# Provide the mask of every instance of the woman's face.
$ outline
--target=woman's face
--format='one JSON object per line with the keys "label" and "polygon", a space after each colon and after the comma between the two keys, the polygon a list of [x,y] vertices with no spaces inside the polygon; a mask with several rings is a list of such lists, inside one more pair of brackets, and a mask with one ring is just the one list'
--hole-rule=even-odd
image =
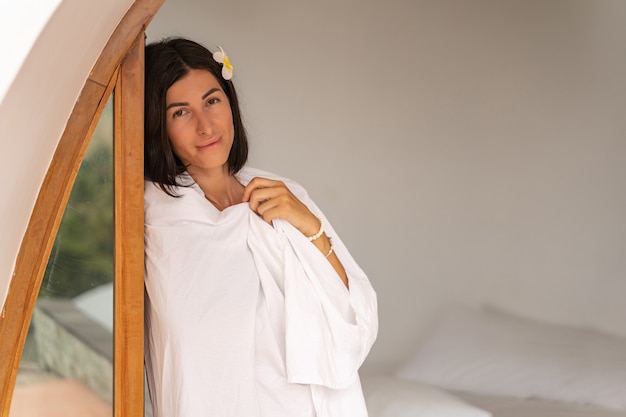
{"label": "woman's face", "polygon": [[174,83],[166,92],[166,129],[172,145],[174,152],[187,167],[187,171],[192,175],[196,173],[206,173],[213,170],[227,168],[227,162],[234,138],[234,131],[231,107],[227,97],[216,78],[207,70],[191,70],[188,75]]}

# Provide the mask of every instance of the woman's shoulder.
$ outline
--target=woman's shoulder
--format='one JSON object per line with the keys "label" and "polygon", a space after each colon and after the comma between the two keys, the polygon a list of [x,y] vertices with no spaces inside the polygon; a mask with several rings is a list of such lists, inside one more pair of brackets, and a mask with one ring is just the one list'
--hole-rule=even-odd
{"label": "woman's shoulder", "polygon": [[198,187],[194,182],[188,183],[188,178],[181,178],[180,186],[172,187],[168,189],[169,193],[164,190],[159,184],[148,180],[144,181],[144,206],[146,221],[153,221],[162,216],[171,217],[178,212],[184,213],[198,205],[198,201],[205,202]]}
{"label": "woman's shoulder", "polygon": [[165,186],[165,189],[160,184],[146,179],[144,182],[144,196],[147,201],[175,201],[187,194],[194,191],[193,190],[195,183],[188,174],[184,173],[177,177],[178,186]]}

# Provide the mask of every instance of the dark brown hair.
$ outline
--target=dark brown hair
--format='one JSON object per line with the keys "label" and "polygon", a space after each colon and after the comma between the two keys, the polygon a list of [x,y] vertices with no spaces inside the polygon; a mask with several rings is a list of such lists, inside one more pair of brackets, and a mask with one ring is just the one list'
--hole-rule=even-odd
{"label": "dark brown hair", "polygon": [[167,90],[176,82],[187,75],[192,70],[206,70],[213,74],[229,99],[234,124],[234,140],[227,162],[231,175],[237,173],[245,164],[248,154],[248,142],[240,111],[235,87],[231,81],[224,80],[221,74],[222,66],[213,59],[212,52],[200,44],[185,38],[173,37],[149,44],[145,49],[145,113],[144,174],[146,179],[155,182],[169,195],[175,196],[174,187],[183,186],[177,180],[177,176],[185,171],[186,167],[173,152],[166,129],[165,107]]}

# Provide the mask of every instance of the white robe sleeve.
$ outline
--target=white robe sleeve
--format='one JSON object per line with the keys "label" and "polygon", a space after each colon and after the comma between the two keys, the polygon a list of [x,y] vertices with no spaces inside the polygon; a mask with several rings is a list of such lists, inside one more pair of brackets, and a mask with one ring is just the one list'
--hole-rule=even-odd
{"label": "white robe sleeve", "polygon": [[275,221],[274,226],[279,233],[284,233],[289,243],[285,250],[284,281],[286,324],[285,322],[287,378],[290,382],[317,385],[333,389],[341,389],[351,387],[358,383],[358,371],[376,339],[378,327],[376,295],[366,275],[356,263],[330,224],[312,201],[304,201],[314,213],[323,219],[327,235],[332,238],[334,250],[343,265],[349,279],[349,291],[345,286],[332,266],[320,251],[300,232],[283,219]]}

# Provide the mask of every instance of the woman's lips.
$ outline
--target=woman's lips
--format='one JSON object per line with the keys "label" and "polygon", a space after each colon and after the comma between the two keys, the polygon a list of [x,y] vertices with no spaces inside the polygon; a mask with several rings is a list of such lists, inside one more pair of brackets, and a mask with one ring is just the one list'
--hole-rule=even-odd
{"label": "woman's lips", "polygon": [[221,140],[221,138],[216,138],[205,142],[197,146],[198,149],[208,149],[218,144]]}

